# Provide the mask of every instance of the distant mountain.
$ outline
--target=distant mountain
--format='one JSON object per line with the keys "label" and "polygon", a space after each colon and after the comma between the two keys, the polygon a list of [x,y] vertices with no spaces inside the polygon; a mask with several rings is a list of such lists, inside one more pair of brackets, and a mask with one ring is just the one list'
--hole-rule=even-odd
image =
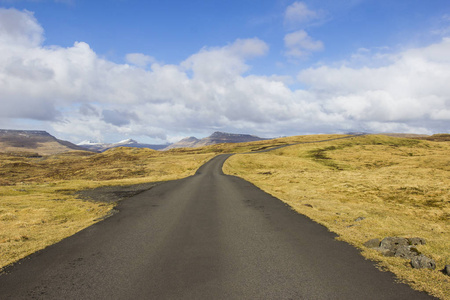
{"label": "distant mountain", "polygon": [[160,150],[166,147],[167,147],[167,145],[163,145],[143,144],[138,142],[132,139],[128,139],[115,143],[100,143],[89,141],[84,141],[80,143],[76,144],[79,146],[92,151],[97,151],[102,152],[112,148],[123,147],[143,148],[147,148],[155,150]]}
{"label": "distant mountain", "polygon": [[187,137],[175,143],[170,145],[163,149],[163,150],[167,150],[175,148],[191,148],[196,147],[196,145],[200,140],[194,137]]}
{"label": "distant mountain", "polygon": [[223,143],[239,143],[257,141],[264,140],[266,139],[255,136],[246,134],[235,134],[220,132],[215,132],[208,137],[202,138],[203,139],[198,139],[194,137],[185,138],[167,147],[162,150],[167,150],[175,148],[192,148],[205,146]]}
{"label": "distant mountain", "polygon": [[26,152],[37,153],[41,155],[48,155],[77,150],[81,150],[86,151],[86,149],[66,141],[57,139],[45,131],[27,130],[8,130],[0,129],[0,152]]}

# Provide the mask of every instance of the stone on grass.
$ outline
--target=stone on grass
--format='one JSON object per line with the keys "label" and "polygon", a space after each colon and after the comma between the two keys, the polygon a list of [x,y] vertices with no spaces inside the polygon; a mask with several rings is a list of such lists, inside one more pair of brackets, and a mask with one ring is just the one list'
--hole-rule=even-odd
{"label": "stone on grass", "polygon": [[395,251],[397,249],[402,246],[408,246],[409,244],[408,240],[406,238],[396,237],[386,237],[381,241],[380,246],[382,248],[390,249]]}
{"label": "stone on grass", "polygon": [[411,259],[411,265],[413,268],[420,269],[427,268],[425,269],[430,269],[434,270],[436,268],[436,264],[434,260],[429,258],[424,255],[421,254]]}
{"label": "stone on grass", "polygon": [[365,219],[365,217],[359,217],[354,220],[355,222],[359,222]]}
{"label": "stone on grass", "polygon": [[414,237],[416,238],[409,238],[407,239],[410,245],[416,245],[414,246],[420,245],[424,245],[426,244],[426,240],[422,238],[418,237]]}
{"label": "stone on grass", "polygon": [[413,248],[409,246],[401,246],[395,250],[394,256],[396,257],[400,257],[406,259],[411,259],[415,257],[420,254],[419,252],[415,247],[413,251]]}
{"label": "stone on grass", "polygon": [[444,274],[450,276],[450,265],[446,265],[442,271]]}
{"label": "stone on grass", "polygon": [[411,259],[421,254],[415,245],[420,245],[425,243],[425,240],[421,238],[412,238],[390,237],[385,237],[380,243],[379,247],[374,248],[379,251],[383,255],[389,257],[400,257],[406,259]]}
{"label": "stone on grass", "polygon": [[375,248],[379,247],[380,243],[380,240],[376,238],[374,239],[372,239],[368,241],[363,244],[366,247],[371,248]]}

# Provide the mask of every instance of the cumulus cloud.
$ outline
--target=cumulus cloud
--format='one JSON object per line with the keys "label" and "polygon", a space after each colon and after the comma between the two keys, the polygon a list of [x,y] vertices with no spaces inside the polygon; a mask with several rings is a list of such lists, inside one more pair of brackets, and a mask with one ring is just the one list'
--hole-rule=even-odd
{"label": "cumulus cloud", "polygon": [[301,25],[316,19],[320,18],[320,13],[316,12],[317,11],[310,10],[304,2],[294,2],[293,4],[289,5],[286,9],[284,17],[284,21],[286,26],[292,26]]}
{"label": "cumulus cloud", "polygon": [[[114,63],[99,57],[85,42],[75,42],[72,47],[42,46],[43,30],[31,12],[0,9],[0,123],[14,124],[22,119],[39,120],[50,125],[63,136],[103,140],[112,135],[145,136],[163,140],[193,132],[209,133],[215,130],[255,133],[264,136],[273,136],[320,132],[338,132],[350,130],[422,132],[448,131],[450,118],[450,57],[450,38],[424,48],[412,49],[392,55],[382,67],[321,66],[300,71],[297,78],[307,88],[294,90],[287,85],[283,76],[251,76],[249,60],[268,54],[268,45],[258,38],[240,39],[222,47],[206,47],[188,57],[178,65],[153,63],[147,68]],[[324,45],[313,40],[302,30],[286,39],[286,45],[299,51],[319,51]],[[134,61],[134,65],[149,61],[145,53]],[[370,55],[363,50],[359,55]]]}
{"label": "cumulus cloud", "polygon": [[140,53],[128,53],[125,58],[128,63],[135,65],[139,67],[145,67],[150,64],[156,62],[156,60],[154,57],[150,56]]}
{"label": "cumulus cloud", "polygon": [[323,42],[318,40],[314,40],[304,29],[306,26],[311,25],[312,21],[322,20],[324,13],[310,10],[304,2],[295,2],[286,8],[284,18],[284,23],[287,28],[291,30],[297,29],[296,31],[286,34],[284,38],[284,42],[286,50],[285,55],[291,60],[303,58],[313,52],[320,51],[324,48]]}
{"label": "cumulus cloud", "polygon": [[268,50],[267,44],[259,39],[255,38],[246,40],[238,39],[233,43],[224,47],[208,48],[204,48],[198,53],[193,55],[184,61],[181,66],[186,69],[192,71],[197,80],[200,78],[206,81],[223,80],[233,78],[243,73],[249,69],[249,67],[245,62],[246,59],[261,56],[266,54]]}
{"label": "cumulus cloud", "polygon": [[435,121],[449,121],[450,103],[450,86],[446,83],[450,82],[450,59],[447,54],[450,50],[450,38],[444,38],[440,43],[431,45],[427,47],[405,51],[392,57],[392,63],[386,66],[370,68],[366,67],[357,69],[344,66],[337,68],[325,66],[304,70],[299,73],[298,79],[309,86],[317,96],[323,99],[325,109],[341,115],[347,119],[368,122],[399,122],[405,124],[412,123],[420,119],[423,124]]}
{"label": "cumulus cloud", "polygon": [[323,50],[324,46],[322,42],[314,40],[310,37],[306,31],[302,30],[298,30],[298,31],[287,34],[284,39],[285,46],[287,50],[286,53],[287,57],[299,58],[304,56],[312,52],[319,51]]}
{"label": "cumulus cloud", "polygon": [[18,45],[28,47],[35,47],[40,45],[43,41],[43,28],[39,25],[32,12],[26,11],[21,12],[14,9],[6,9],[0,8],[0,45],[8,45],[14,46]]}

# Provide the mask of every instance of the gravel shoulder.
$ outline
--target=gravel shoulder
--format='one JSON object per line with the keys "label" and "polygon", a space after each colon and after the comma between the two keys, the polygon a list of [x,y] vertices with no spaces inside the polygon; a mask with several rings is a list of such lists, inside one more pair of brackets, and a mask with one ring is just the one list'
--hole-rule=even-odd
{"label": "gravel shoulder", "polygon": [[152,188],[161,183],[162,182],[150,182],[148,183],[144,183],[132,185],[118,186],[110,186],[100,187],[92,189],[82,190],[75,193],[78,198],[89,201],[109,203],[116,203],[125,199],[132,197],[148,190]]}

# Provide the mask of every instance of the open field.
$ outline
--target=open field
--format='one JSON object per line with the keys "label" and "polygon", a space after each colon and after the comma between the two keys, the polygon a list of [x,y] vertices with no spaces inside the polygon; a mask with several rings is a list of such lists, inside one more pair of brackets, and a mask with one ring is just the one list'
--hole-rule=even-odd
{"label": "open field", "polygon": [[[305,143],[269,152],[237,155],[230,158],[224,168],[227,173],[240,176],[254,183],[261,188],[288,203],[297,211],[326,226],[331,230],[339,234],[340,238],[360,248],[364,256],[379,262],[379,267],[392,271],[419,290],[425,290],[444,299],[450,297],[450,280],[438,271],[418,270],[411,269],[408,261],[398,258],[385,258],[374,250],[365,248],[362,244],[371,238],[382,238],[387,236],[424,237],[428,243],[420,247],[420,251],[436,260],[439,269],[450,262],[450,203],[449,199],[450,147],[447,136],[433,137],[437,142],[382,136],[364,136],[318,143],[310,142],[345,137],[345,135],[311,135],[237,144],[223,144],[191,149],[174,149],[164,152],[132,148],[117,148],[98,154],[90,152],[79,151],[47,156],[30,153],[0,153],[0,254],[0,268],[83,229],[111,213],[115,204],[109,200],[87,201],[77,191],[102,187],[108,192],[114,191],[114,186],[134,185],[176,179],[190,176],[205,162],[220,153],[250,153],[288,144]],[[365,217],[362,221],[356,222],[357,217]]]}
{"label": "open field", "polygon": [[[73,234],[92,224],[113,211],[114,202],[103,198],[115,195],[106,189],[104,195],[97,197],[101,202],[84,201],[89,198],[76,193],[77,191],[102,187],[131,185],[177,179],[193,175],[200,166],[217,154],[234,152],[238,153],[262,150],[271,147],[312,140],[317,137],[299,136],[247,143],[215,145],[199,148],[174,149],[164,152],[147,149],[127,148],[115,148],[99,154],[86,151],[77,151],[45,156],[32,152],[0,153],[0,225],[2,229],[0,233],[0,268]],[[322,138],[336,138],[335,134]]]}
{"label": "open field", "polygon": [[75,233],[101,219],[113,209],[114,203],[85,201],[74,195],[76,191],[106,186],[134,184],[178,179],[194,174],[197,168],[213,157],[215,153],[182,153],[174,151],[170,153],[159,152],[147,149],[117,148],[98,154],[81,151],[41,157],[35,154],[25,153],[0,153],[0,268]]}
{"label": "open field", "polygon": [[[417,289],[426,291],[441,298],[450,299],[450,278],[439,272],[446,264],[450,264],[450,167],[450,142],[434,142],[370,135],[343,140],[292,146],[266,153],[235,155],[225,163],[224,170],[227,174],[237,175],[253,183],[265,191],[283,200],[299,212],[322,224],[338,234],[339,238],[360,248],[364,256],[378,262],[380,267],[394,272],[400,279],[407,282]],[[420,246],[419,250],[436,261],[437,269],[433,271],[412,269],[408,260],[392,257],[384,257],[374,250],[364,247],[363,243],[374,238],[383,238],[389,236],[424,237],[428,244]],[[361,221],[354,221],[360,217],[366,218]],[[316,140],[321,140],[321,136],[315,136]]]}

